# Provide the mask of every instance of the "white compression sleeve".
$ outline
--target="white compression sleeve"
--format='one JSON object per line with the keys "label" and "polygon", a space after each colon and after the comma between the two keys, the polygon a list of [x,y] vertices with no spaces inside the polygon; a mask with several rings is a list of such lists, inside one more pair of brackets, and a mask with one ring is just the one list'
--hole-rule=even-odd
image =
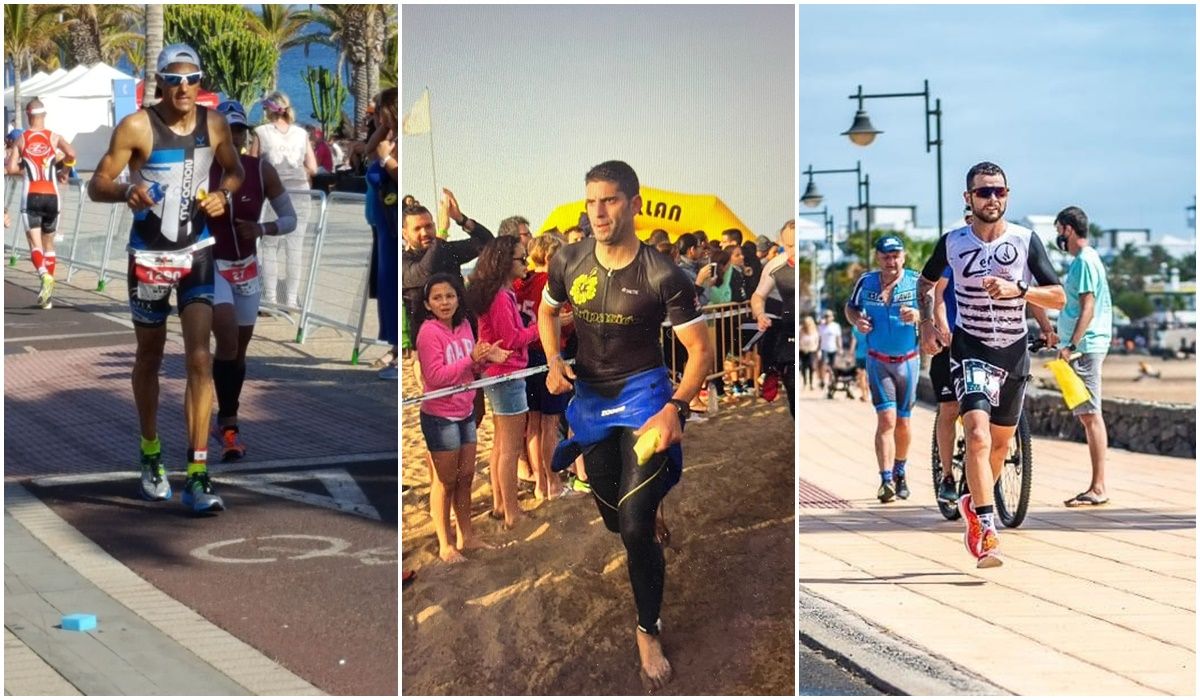
{"label": "white compression sleeve", "polygon": [[278,235],[286,234],[293,231],[296,227],[297,221],[296,215],[289,195],[285,192],[279,196],[269,200],[272,207],[277,217]]}

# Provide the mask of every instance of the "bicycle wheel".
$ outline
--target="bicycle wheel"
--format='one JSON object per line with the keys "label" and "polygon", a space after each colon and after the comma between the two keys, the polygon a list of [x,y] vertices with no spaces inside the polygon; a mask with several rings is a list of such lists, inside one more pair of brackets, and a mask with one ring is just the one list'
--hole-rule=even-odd
{"label": "bicycle wheel", "polygon": [[1029,505],[1032,481],[1032,457],[1030,428],[1026,416],[1022,413],[1011,442],[1009,452],[994,490],[996,510],[1005,528],[1016,528],[1024,521]]}
{"label": "bicycle wheel", "polygon": [[[956,503],[945,503],[937,500],[938,490],[942,473],[939,448],[937,437],[937,416],[940,415],[941,408],[940,403],[935,412],[935,417],[933,433],[931,454],[932,480],[935,498],[939,510],[943,517],[951,521],[959,519],[960,515]],[[956,483],[965,482],[961,474],[961,459],[955,460],[952,455],[952,467]],[[956,433],[955,444],[959,441]]]}

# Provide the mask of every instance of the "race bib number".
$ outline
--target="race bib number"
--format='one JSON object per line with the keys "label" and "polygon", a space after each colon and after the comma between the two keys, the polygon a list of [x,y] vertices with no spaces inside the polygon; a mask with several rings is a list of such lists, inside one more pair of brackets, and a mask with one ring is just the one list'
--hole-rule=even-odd
{"label": "race bib number", "polygon": [[169,295],[171,288],[190,273],[193,265],[193,255],[191,251],[182,252],[160,251],[136,251],[134,255],[134,269],[137,282],[138,298],[145,301],[155,301],[165,298]]}
{"label": "race bib number", "polygon": [[234,294],[241,296],[249,296],[259,293],[261,288],[256,257],[251,256],[244,259],[235,261],[229,261],[217,259],[216,264],[217,271],[230,285]]}
{"label": "race bib number", "polygon": [[982,360],[972,358],[963,360],[962,369],[963,395],[974,393],[983,393],[994,408],[999,405],[1000,390],[1008,375],[1007,371]]}

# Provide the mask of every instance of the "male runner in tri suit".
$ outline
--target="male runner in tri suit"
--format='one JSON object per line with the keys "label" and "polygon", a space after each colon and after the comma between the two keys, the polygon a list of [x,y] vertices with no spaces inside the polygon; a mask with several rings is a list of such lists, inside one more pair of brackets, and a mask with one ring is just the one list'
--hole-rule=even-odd
{"label": "male runner in tri suit", "polygon": [[[175,287],[183,334],[187,380],[184,409],[188,428],[187,477],[182,495],[182,504],[196,512],[222,510],[224,505],[211,486],[206,464],[212,397],[210,339],[212,325],[213,279],[212,236],[208,228],[208,217],[222,217],[245,176],[224,117],[195,104],[202,74],[199,55],[190,46],[175,44],[164,48],[157,59],[158,84],[162,87],[163,101],[125,117],[115,129],[108,150],[97,166],[88,191],[93,202],[125,202],[135,213],[129,241],[128,281],[130,306],[135,326],[137,351],[132,380],[141,433],[141,495],[148,500],[169,500],[172,492],[162,460],[157,425],[159,374],[165,342],[170,290]],[[225,172],[217,191],[207,192],[210,165],[215,158]],[[115,181],[128,165],[132,181],[126,185]]]}
{"label": "male runner in tri suit", "polygon": [[[941,503],[955,504],[958,497],[957,487],[952,466],[956,422],[959,414],[956,394],[950,372],[950,347],[957,309],[953,288],[952,269],[947,265],[935,287],[934,296],[935,301],[934,324],[936,335],[943,348],[930,358],[929,375],[938,406],[935,421],[935,437],[942,473],[942,477],[937,487],[936,499]],[[969,204],[964,213],[965,226],[971,226],[974,221]]]}
{"label": "male runner in tri suit", "polygon": [[907,455],[911,440],[909,423],[916,396],[920,361],[916,330],[918,315],[916,305],[918,274],[904,267],[905,253],[902,240],[893,234],[879,238],[875,246],[876,270],[864,273],[858,280],[844,309],[847,319],[866,335],[867,348],[866,373],[877,418],[874,444],[881,481],[876,497],[885,504],[897,497],[907,499],[910,494],[905,474]]}
{"label": "male runner in tri suit", "polygon": [[[563,248],[553,257],[538,319],[541,343],[548,358],[547,388],[557,395],[574,387],[576,393],[566,413],[575,433],[569,443],[582,447],[589,483],[606,528],[622,535],[637,612],[637,638],[643,682],[652,690],[663,687],[672,674],[658,634],[666,568],[660,543],[656,539],[656,511],[669,489],[681,477],[682,463],[681,438],[690,400],[696,395],[714,358],[709,335],[690,280],[671,259],[637,240],[633,221],[642,204],[637,175],[625,162],[609,161],[593,167],[585,177],[587,216],[595,236]],[[672,390],[658,336],[665,316],[689,355],[680,384]],[[566,302],[572,303],[578,347],[574,371],[562,359],[560,312]],[[639,466],[633,448],[638,437],[650,430],[658,431],[657,446],[646,464]],[[554,467],[564,467],[576,456],[563,443],[555,453]]]}
{"label": "male runner in tri suit", "polygon": [[957,501],[966,527],[964,542],[980,568],[1001,566],[992,495],[1021,412],[1030,363],[1026,340],[1025,303],[1061,310],[1065,302],[1065,292],[1039,238],[1033,231],[1004,220],[1009,191],[1003,170],[991,162],[982,162],[972,167],[967,175],[964,199],[971,208],[975,223],[943,235],[922,271],[918,292],[921,315],[920,330],[922,349],[934,355],[942,348],[935,326],[933,290],[948,264],[951,268],[958,313],[951,343],[950,367],[966,438],[966,467],[969,492]]}
{"label": "male runner in tri suit", "polygon": [[[69,142],[60,135],[45,128],[46,111],[42,102],[35,98],[26,105],[26,114],[29,128],[17,137],[6,164],[6,174],[24,174],[21,207],[33,264],[40,277],[40,288],[37,302],[44,309],[51,309],[56,259],[54,240],[60,208],[57,182],[66,180],[68,169],[75,164],[76,153]],[[64,154],[63,161],[56,161],[56,150]]]}
{"label": "male runner in tri suit", "polygon": [[[212,372],[218,402],[217,435],[221,443],[221,461],[233,461],[245,455],[245,448],[239,437],[238,414],[239,400],[246,373],[246,351],[253,334],[261,295],[256,242],[259,237],[288,234],[296,228],[297,218],[290,198],[273,166],[259,157],[240,155],[245,179],[234,197],[233,207],[222,216],[209,218],[208,224],[215,241],[213,248],[214,266],[213,332],[216,342]],[[230,100],[221,103],[216,110],[228,121],[234,147],[240,152],[246,144],[250,130],[244,108],[239,102]],[[216,192],[225,173],[219,163],[213,162],[209,175],[209,189]],[[264,205],[269,200],[277,218],[269,223],[258,223]]]}
{"label": "male runner in tri suit", "polygon": [[[764,266],[759,282],[750,299],[751,311],[759,329],[764,333],[761,344],[764,361],[778,371],[781,377],[788,397],[789,410],[794,419],[795,389],[795,301],[796,277],[794,235],[795,222],[791,219],[780,232],[780,242],[785,251],[784,255],[778,256]],[[774,321],[768,314],[768,305],[773,296],[777,298],[779,318]]]}

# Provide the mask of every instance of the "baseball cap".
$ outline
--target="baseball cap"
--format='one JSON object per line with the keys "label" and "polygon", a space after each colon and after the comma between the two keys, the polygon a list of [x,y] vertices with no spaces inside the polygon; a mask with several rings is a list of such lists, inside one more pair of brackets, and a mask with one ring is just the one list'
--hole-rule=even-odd
{"label": "baseball cap", "polygon": [[5,138],[10,141],[14,141],[22,136],[23,132],[21,129],[14,129],[7,133]]}
{"label": "baseball cap", "polygon": [[216,110],[226,118],[230,126],[238,124],[249,127],[244,108],[238,100],[227,100],[220,103]]}
{"label": "baseball cap", "polygon": [[892,235],[881,237],[875,244],[875,251],[883,253],[890,253],[904,250],[904,246],[902,241],[899,237]]}
{"label": "baseball cap", "polygon": [[202,67],[198,52],[186,44],[178,43],[163,48],[159,55],[157,62],[156,70],[162,72],[172,63],[190,63],[196,65],[198,69]]}
{"label": "baseball cap", "polygon": [[758,252],[762,253],[766,252],[776,245],[773,241],[763,235],[756,240],[756,247]]}

